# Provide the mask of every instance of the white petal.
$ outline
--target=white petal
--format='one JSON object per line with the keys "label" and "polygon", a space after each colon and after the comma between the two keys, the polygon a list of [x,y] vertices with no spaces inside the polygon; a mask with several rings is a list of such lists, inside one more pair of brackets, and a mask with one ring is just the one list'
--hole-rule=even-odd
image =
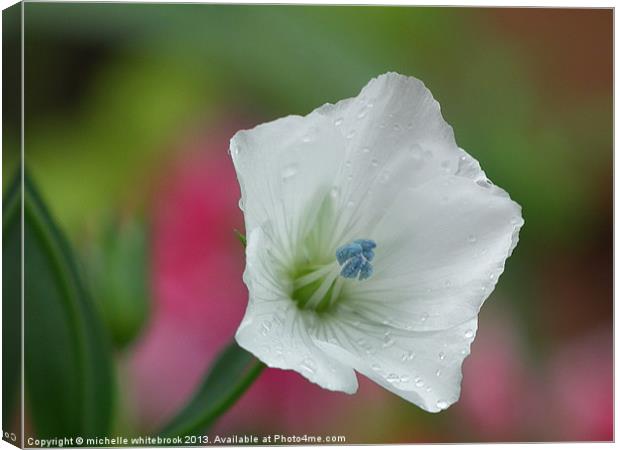
{"label": "white petal", "polygon": [[290,116],[260,125],[251,130],[238,132],[231,140],[231,151],[242,193],[240,205],[244,211],[247,232],[270,221],[275,235],[288,237],[281,245],[286,253],[292,253],[291,247],[306,233],[313,220],[308,216],[316,213],[322,199],[329,193],[344,155],[344,139],[331,119],[316,111],[304,117]]}
{"label": "white petal", "polygon": [[320,112],[330,115],[334,121],[341,123],[339,130],[345,138],[346,156],[338,176],[340,197],[340,220],[334,228],[334,245],[338,246],[361,235],[392,203],[403,186],[417,186],[443,174],[457,172],[461,154],[455,142],[452,128],[446,123],[441,114],[439,105],[430,92],[420,80],[393,73],[388,73],[371,80],[356,98],[332,107],[323,107]]}
{"label": "white petal", "polygon": [[342,312],[334,318],[331,334],[325,334],[319,346],[343,363],[348,364],[392,392],[430,412],[437,412],[446,408],[458,400],[460,392],[462,362],[469,352],[477,327],[477,317],[448,330],[419,332],[403,330],[379,323],[361,322],[347,312]]}
{"label": "white petal", "polygon": [[235,338],[240,346],[252,353],[270,367],[295,370],[308,379],[324,388],[349,393],[355,393],[358,387],[356,375],[351,368],[330,357],[322,350],[316,346],[310,335],[311,330],[322,326],[313,311],[301,311],[290,298],[274,270],[272,257],[268,252],[270,245],[269,238],[257,227],[249,236],[247,251],[247,266],[244,278],[251,294],[246,312]]}
{"label": "white petal", "polygon": [[511,200],[503,190],[492,185],[464,176],[447,175],[433,179],[418,187],[401,193],[369,235],[377,242],[374,276],[366,282],[351,285],[349,293],[351,300],[346,306],[376,320],[392,320],[404,328],[419,330],[438,330],[452,327],[476,316],[483,302],[494,288],[498,278],[503,271],[505,262],[517,243],[519,230],[523,223],[520,206]]}

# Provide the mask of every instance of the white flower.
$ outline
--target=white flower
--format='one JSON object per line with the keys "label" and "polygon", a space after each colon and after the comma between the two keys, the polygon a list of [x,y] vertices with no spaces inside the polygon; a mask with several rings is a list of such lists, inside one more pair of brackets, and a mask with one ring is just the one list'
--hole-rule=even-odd
{"label": "white flower", "polygon": [[487,179],[476,160],[456,145],[452,129],[442,118],[439,105],[421,81],[390,72],[370,81],[357,97],[322,106],[305,117],[290,116],[237,133],[231,141],[231,152],[242,192],[240,204],[245,214],[247,240],[245,282],[249,290],[249,305],[235,337],[240,345],[271,367],[294,370],[326,389],[354,393],[358,388],[355,369],[396,394],[430,412],[442,411],[459,398],[462,365],[476,332],[478,310],[493,289],[518,239],[518,232],[523,223],[520,206]]}

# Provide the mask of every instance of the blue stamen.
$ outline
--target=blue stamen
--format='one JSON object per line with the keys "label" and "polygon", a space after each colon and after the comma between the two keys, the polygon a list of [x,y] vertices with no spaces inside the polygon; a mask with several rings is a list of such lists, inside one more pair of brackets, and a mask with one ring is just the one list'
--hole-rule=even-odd
{"label": "blue stamen", "polygon": [[340,275],[346,278],[363,280],[369,278],[373,273],[373,269],[370,263],[373,259],[375,255],[373,249],[376,248],[376,243],[368,239],[358,239],[340,247],[336,251],[336,257],[338,262],[342,267]]}

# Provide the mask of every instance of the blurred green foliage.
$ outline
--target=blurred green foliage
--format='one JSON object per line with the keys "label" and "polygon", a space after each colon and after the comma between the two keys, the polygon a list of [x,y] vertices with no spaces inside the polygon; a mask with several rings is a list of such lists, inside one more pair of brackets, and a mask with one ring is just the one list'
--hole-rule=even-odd
{"label": "blurred green foliage", "polygon": [[93,296],[97,302],[114,344],[119,348],[123,348],[136,338],[149,318],[150,294],[150,267],[149,234],[143,222],[130,217],[118,225],[110,221],[103,228],[102,236],[90,241],[90,250],[85,256],[89,262],[89,272]]}
{"label": "blurred green foliage", "polygon": [[[80,270],[64,237],[53,221],[31,180],[26,176],[23,193],[21,177],[15,177],[13,186],[7,193],[5,215],[3,226],[3,239],[9,249],[23,241],[23,272],[24,278],[23,307],[21,295],[11,292],[4,298],[12,315],[6,317],[15,323],[9,329],[21,322],[21,307],[24,315],[23,340],[23,358],[25,390],[27,394],[28,413],[38,438],[52,438],[60,436],[76,436],[91,437],[105,435],[109,430],[112,418],[114,399],[114,387],[111,355],[105,331],[89,295],[83,284]],[[21,266],[14,260],[6,260],[7,265],[14,265],[19,272],[10,273],[12,289],[21,292]],[[8,417],[13,417],[11,398],[7,395],[3,408]],[[20,351],[19,340],[12,336],[15,350]],[[21,365],[11,364],[16,373]],[[23,221],[20,207],[23,201]]]}

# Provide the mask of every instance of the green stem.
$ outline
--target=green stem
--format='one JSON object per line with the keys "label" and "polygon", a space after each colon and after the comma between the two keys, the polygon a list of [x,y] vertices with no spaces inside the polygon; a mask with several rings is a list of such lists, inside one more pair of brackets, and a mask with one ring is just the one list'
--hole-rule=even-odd
{"label": "green stem", "polygon": [[181,411],[158,435],[169,437],[193,435],[204,432],[242,396],[257,378],[264,368],[264,364],[233,342],[222,352],[213,365],[200,388],[196,392],[188,404]]}

